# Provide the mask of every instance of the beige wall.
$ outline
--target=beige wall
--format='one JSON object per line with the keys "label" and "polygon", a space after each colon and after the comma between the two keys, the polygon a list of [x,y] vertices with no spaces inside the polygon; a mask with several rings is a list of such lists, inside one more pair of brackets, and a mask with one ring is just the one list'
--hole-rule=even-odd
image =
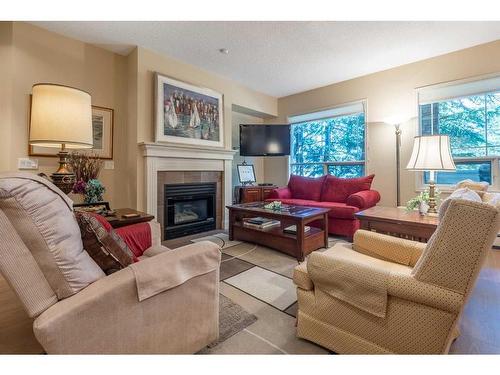
{"label": "beige wall", "polygon": [[[1,26],[1,39],[4,40],[7,34],[6,30],[11,32],[10,44],[12,63],[12,68],[6,77],[10,79],[6,86],[10,85],[10,118],[6,121],[2,121],[2,136],[6,134],[6,147],[0,148],[1,170],[17,170],[17,158],[27,157],[28,137],[29,96],[33,84],[41,82],[57,83],[76,87],[90,92],[92,96],[92,104],[115,109],[114,149],[120,155],[119,147],[123,139],[123,132],[126,127],[124,112],[126,96],[126,81],[123,80],[126,61],[124,57],[84,43],[52,33],[25,23],[5,23]],[[119,156],[115,161],[115,170],[103,170],[100,176],[107,190],[105,197],[115,205],[125,204],[117,192],[115,177],[122,167]],[[57,166],[57,158],[33,157],[39,160],[39,170],[34,173],[43,172],[47,174],[54,172]]]}
{"label": "beige wall", "polygon": [[[232,81],[208,72],[189,64],[184,63],[142,48],[137,48],[137,121],[136,125],[137,133],[136,143],[137,165],[136,191],[137,207],[142,210],[145,206],[144,183],[144,161],[138,150],[137,142],[154,142],[154,118],[153,114],[154,104],[154,73],[158,72],[164,75],[202,87],[210,88],[223,94],[224,108],[224,149],[231,149],[232,145],[231,133],[232,115],[232,106],[236,105],[267,117],[276,116],[278,112],[277,99],[246,88]],[[128,152],[132,152],[132,140],[130,140]]]}
{"label": "beige wall", "polygon": [[[138,47],[125,57],[95,46],[53,33],[26,23],[16,22],[0,22],[0,125],[0,171],[17,170],[17,158],[27,157],[29,100],[32,85],[41,82],[51,82],[77,87],[92,93],[92,104],[115,109],[114,146],[114,170],[103,170],[100,177],[107,189],[105,197],[115,207],[129,207],[144,208],[144,188],[143,158],[139,153],[138,142],[154,142],[153,107],[153,75],[156,71],[174,78],[219,91],[224,94],[225,149],[231,149],[232,106],[236,105],[263,116],[277,116],[277,99],[246,88],[234,82],[192,66]],[[33,157],[39,160],[39,170],[33,172],[51,174],[57,168],[57,158]]]}
{"label": "beige wall", "polygon": [[11,148],[12,114],[13,67],[13,52],[12,41],[13,27],[12,23],[6,22],[0,22],[0,170],[10,170]]}
{"label": "beige wall", "polygon": [[[400,116],[411,119],[402,125],[401,182],[401,198],[403,203],[416,194],[415,173],[404,169],[411,153],[412,141],[417,132],[417,109],[416,88],[443,82],[500,72],[500,41],[486,44],[395,68],[279,99],[278,103],[279,117],[268,122],[283,122],[290,115],[304,113],[362,99],[367,99],[367,128],[368,154],[367,173],[376,173],[373,187],[381,192],[383,205],[395,205],[396,193],[395,139],[393,126],[382,123],[386,119],[393,116]],[[265,159],[265,177],[267,181],[284,185],[287,181],[287,159]]]}

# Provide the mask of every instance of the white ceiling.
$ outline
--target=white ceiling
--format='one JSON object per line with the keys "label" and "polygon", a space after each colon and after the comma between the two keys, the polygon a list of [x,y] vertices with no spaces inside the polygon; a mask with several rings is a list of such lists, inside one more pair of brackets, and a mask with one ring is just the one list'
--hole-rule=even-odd
{"label": "white ceiling", "polygon": [[[253,89],[273,96],[280,97],[327,85],[480,44],[500,39],[500,22],[288,22],[116,22],[32,22],[40,27],[106,48],[117,53],[128,54],[134,46],[138,45],[231,79]],[[229,55],[220,54],[219,48],[229,48]]]}

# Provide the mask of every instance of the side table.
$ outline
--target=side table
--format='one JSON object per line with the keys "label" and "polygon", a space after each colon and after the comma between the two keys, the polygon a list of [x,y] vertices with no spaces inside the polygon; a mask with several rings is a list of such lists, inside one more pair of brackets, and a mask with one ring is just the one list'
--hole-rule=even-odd
{"label": "side table", "polygon": [[[148,222],[154,219],[154,216],[146,213],[129,208],[121,208],[115,210],[113,215],[109,216],[105,216],[106,219],[110,224],[113,228],[117,228],[125,226],[144,222]],[[128,214],[134,214],[139,215],[132,217],[126,217],[122,216]]]}
{"label": "side table", "polygon": [[432,216],[428,215],[422,216],[416,211],[408,211],[403,208],[375,206],[366,210],[356,213],[355,217],[360,220],[360,228],[365,230],[374,231],[398,237],[421,242],[427,242],[434,232],[437,227],[439,221],[437,216]]}

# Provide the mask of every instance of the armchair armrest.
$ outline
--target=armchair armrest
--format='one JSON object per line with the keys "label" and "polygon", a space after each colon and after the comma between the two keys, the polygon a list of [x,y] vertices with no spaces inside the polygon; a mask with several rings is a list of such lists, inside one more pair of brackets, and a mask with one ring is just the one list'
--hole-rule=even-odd
{"label": "armchair armrest", "polygon": [[324,292],[353,306],[378,317],[385,317],[387,306],[387,287],[390,274],[390,268],[381,266],[382,261],[376,262],[371,262],[369,257],[350,257],[345,254],[332,252],[326,254],[314,252],[309,257],[307,263],[307,268],[308,274],[314,285],[314,287]]}
{"label": "armchair armrest", "polygon": [[[135,272],[131,266],[99,280],[76,294],[53,305],[39,316],[34,323],[34,332],[37,339],[48,353],[194,353],[216,339],[218,335],[219,275],[220,252],[216,245],[208,242],[200,242],[160,254],[137,263],[145,272],[156,273],[164,278],[171,276],[179,282],[139,303]],[[197,263],[201,258],[213,263],[213,270],[208,272],[185,274],[180,278],[174,276],[180,271],[171,265],[185,264],[187,260]]]}
{"label": "armchair armrest", "polygon": [[375,206],[380,200],[380,195],[378,191],[374,190],[365,190],[349,195],[346,201],[347,205],[358,207],[360,209],[366,209]]}
{"label": "armchair armrest", "polygon": [[354,233],[353,249],[358,252],[377,258],[413,267],[416,263],[425,249],[426,245],[427,244],[418,242],[374,232],[363,230],[359,230]]}
{"label": "armchair armrest", "polygon": [[458,313],[463,305],[464,296],[459,293],[434,285],[419,281],[412,276],[410,268],[394,267],[389,263],[383,261],[371,259],[367,256],[349,257],[344,254],[326,253],[312,253],[308,260],[307,267],[309,276],[314,284],[314,288],[317,288],[360,309],[380,317],[384,317],[389,296],[400,298],[452,313]]}
{"label": "armchair armrest", "polygon": [[287,187],[279,187],[281,188],[274,189],[269,195],[269,196],[268,200],[277,199],[290,199],[292,198],[292,194],[289,188]]}

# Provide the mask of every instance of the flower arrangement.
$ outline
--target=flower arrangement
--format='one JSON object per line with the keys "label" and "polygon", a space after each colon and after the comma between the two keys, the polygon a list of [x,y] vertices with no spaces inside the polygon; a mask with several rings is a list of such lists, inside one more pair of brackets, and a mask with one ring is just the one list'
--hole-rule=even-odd
{"label": "flower arrangement", "polygon": [[282,202],[280,201],[273,201],[268,204],[264,205],[265,210],[266,209],[275,210],[280,210],[282,207]]}
{"label": "flower arrangement", "polygon": [[105,188],[99,180],[95,179],[91,179],[86,183],[85,190],[85,203],[95,203],[103,201],[103,195],[105,191]]}
{"label": "flower arrangement", "polygon": [[76,194],[84,195],[84,203],[95,203],[103,200],[102,196],[105,192],[105,188],[99,180],[97,179],[103,166],[103,161],[99,158],[97,154],[75,152],[70,155],[70,164],[76,176],[76,182],[73,187],[72,192]]}
{"label": "flower arrangement", "polygon": [[[420,213],[424,213],[427,212],[429,199],[429,190],[425,190],[415,197],[409,200],[406,205],[406,209],[407,211],[411,211],[417,208],[419,208]],[[440,196],[440,191],[436,188],[435,193],[436,202],[439,202]],[[422,211],[422,206],[427,206],[427,209],[423,210]]]}

